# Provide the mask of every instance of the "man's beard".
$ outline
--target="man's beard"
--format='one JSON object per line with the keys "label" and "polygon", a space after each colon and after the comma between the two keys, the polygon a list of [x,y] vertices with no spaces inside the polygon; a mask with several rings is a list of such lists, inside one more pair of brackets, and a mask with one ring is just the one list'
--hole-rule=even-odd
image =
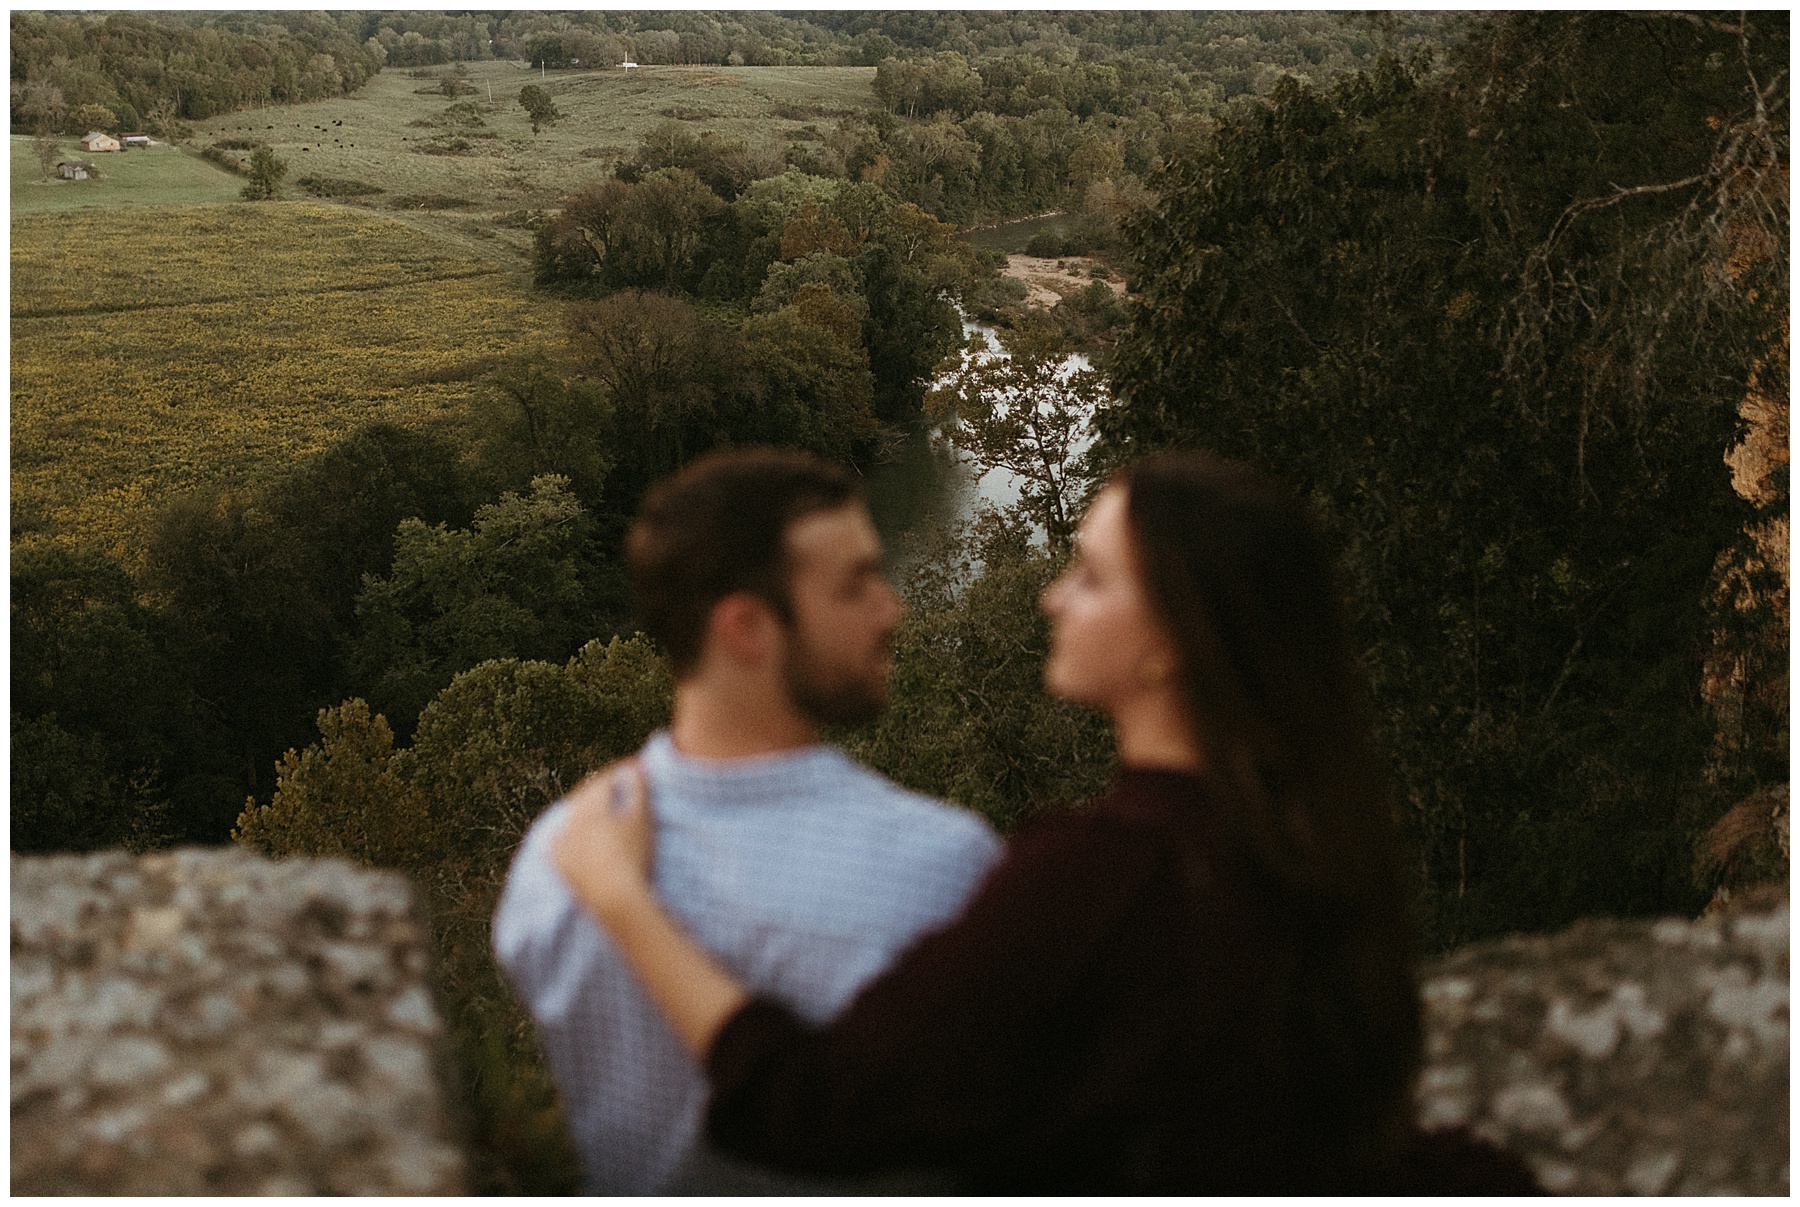
{"label": "man's beard", "polygon": [[796,630],[790,627],[787,655],[782,668],[785,687],[796,708],[809,718],[822,725],[856,725],[878,717],[886,705],[886,674],[873,683],[866,678],[832,671],[822,665]]}

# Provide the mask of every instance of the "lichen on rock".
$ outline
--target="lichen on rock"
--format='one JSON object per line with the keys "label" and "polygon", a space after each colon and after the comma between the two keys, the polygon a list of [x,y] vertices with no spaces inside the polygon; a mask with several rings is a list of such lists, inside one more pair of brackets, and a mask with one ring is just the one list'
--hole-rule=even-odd
{"label": "lichen on rock", "polygon": [[1428,1127],[1464,1125],[1526,1158],[1545,1187],[1556,1194],[1784,1195],[1788,1193],[1788,909],[1785,903],[1772,913],[1647,921],[1586,920],[1557,935],[1510,938],[1460,949],[1430,970],[1423,983],[1428,1051],[1416,1098],[1420,1120]]}
{"label": "lichen on rock", "polygon": [[454,1138],[441,1072],[441,1024],[424,983],[426,938],[406,879],[334,859],[273,862],[239,848],[132,856],[121,852],[12,859],[11,1189],[16,1194],[455,1194],[465,1186],[465,1160]]}
{"label": "lichen on rock", "polygon": [[[17,1194],[455,1194],[467,1186],[446,1096],[441,1027],[426,981],[426,938],[406,879],[334,859],[270,860],[236,849],[12,859],[12,1191]],[[1637,921],[1587,920],[1557,935],[1517,937],[1460,949],[1428,969],[1422,983],[1427,1053],[1415,1098],[1426,1128],[1465,1126],[1524,1157],[1548,1190],[1564,1194],[1786,1194],[1788,1190],[1788,907],[1771,912]]]}

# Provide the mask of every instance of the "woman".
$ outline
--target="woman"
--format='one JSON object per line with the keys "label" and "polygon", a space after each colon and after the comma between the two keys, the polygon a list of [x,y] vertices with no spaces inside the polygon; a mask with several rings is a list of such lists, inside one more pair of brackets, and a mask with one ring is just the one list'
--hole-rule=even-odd
{"label": "woman", "polygon": [[1421,1044],[1409,925],[1393,826],[1322,546],[1297,504],[1244,467],[1193,452],[1156,457],[1129,468],[1099,493],[1082,525],[1072,565],[1043,598],[1053,628],[1045,683],[1058,696],[1102,709],[1113,723],[1121,769],[1112,793],[1089,809],[1051,819],[1022,834],[955,924],[919,942],[826,1029],[812,1029],[776,1002],[752,999],[669,920],[648,889],[649,826],[640,778],[586,782],[556,855],[564,876],[614,938],[714,1084],[708,1132],[726,1150],[777,1167],[837,1174],[907,1166],[951,1166],[973,1193],[1296,1193],[1530,1191],[1517,1163],[1464,1140],[1423,1141],[1411,1128],[1409,1092]]}

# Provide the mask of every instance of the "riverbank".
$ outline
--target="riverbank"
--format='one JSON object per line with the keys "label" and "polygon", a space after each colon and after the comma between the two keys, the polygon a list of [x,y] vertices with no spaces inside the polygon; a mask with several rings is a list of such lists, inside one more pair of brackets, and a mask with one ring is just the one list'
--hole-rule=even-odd
{"label": "riverbank", "polygon": [[1009,254],[1002,274],[1022,281],[1027,287],[1026,304],[1053,307],[1064,298],[1087,288],[1095,281],[1102,281],[1121,299],[1125,294],[1125,279],[1109,266],[1094,258],[1073,256],[1056,258],[1036,257],[1020,254]]}

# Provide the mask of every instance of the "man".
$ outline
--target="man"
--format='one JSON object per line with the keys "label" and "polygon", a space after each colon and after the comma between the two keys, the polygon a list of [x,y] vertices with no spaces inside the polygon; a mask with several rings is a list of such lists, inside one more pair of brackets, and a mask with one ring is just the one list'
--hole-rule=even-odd
{"label": "man", "polygon": [[[999,854],[999,840],[975,815],[902,789],[817,741],[821,725],[869,719],[883,706],[900,601],[881,573],[881,544],[852,480],[840,470],[803,454],[764,450],[708,454],[651,490],[625,548],[640,620],[671,656],[677,682],[670,728],[653,736],[641,752],[656,818],[654,877],[659,894],[693,936],[757,992],[775,995],[813,1021],[832,1017],[917,936],[952,919]],[[802,1194],[848,1189],[749,1171],[699,1143],[707,1083],[553,866],[549,846],[568,814],[561,802],[545,811],[520,846],[493,926],[495,952],[538,1023],[592,1193],[658,1194],[676,1190]]]}

